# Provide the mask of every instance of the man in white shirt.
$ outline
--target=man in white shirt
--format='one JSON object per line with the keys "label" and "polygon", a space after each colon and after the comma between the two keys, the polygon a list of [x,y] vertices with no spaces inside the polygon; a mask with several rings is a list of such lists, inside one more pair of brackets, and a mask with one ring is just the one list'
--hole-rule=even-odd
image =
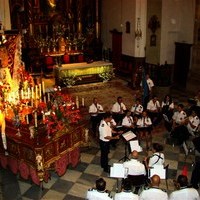
{"label": "man in white shirt", "polygon": [[176,186],[178,190],[175,191],[170,194],[169,199],[170,200],[200,200],[199,194],[197,190],[193,188],[189,188],[188,185],[188,181],[187,177],[183,175],[179,175],[177,179],[177,181]]}
{"label": "man in white shirt", "polygon": [[117,102],[114,104],[113,105],[111,111],[113,115],[114,120],[116,121],[117,125],[121,125],[122,120],[124,116],[124,112],[126,111],[126,107],[124,103],[123,104],[123,99],[120,95],[117,99]]}
{"label": "man in white shirt", "polygon": [[157,175],[153,175],[151,178],[151,187],[147,189],[142,191],[139,197],[140,200],[168,200],[168,196],[167,193],[159,188],[160,182],[160,177]]}
{"label": "man in white shirt", "polygon": [[101,119],[99,113],[102,113],[103,111],[103,109],[102,104],[101,106],[98,102],[98,99],[97,98],[93,98],[93,102],[89,107],[89,113],[91,117],[90,121],[91,120],[92,131],[95,137],[96,133],[97,127],[100,122]]}
{"label": "man in white shirt", "polygon": [[89,189],[87,192],[86,197],[87,200],[113,200],[112,196],[110,194],[106,189],[106,183],[104,179],[102,178],[98,178],[100,179],[96,180],[96,188]]}
{"label": "man in white shirt", "polygon": [[133,117],[136,116],[137,118],[141,117],[143,110],[143,106],[141,105],[140,100],[141,99],[137,98],[135,104],[132,106],[131,111]]}
{"label": "man in white shirt", "polygon": [[[128,169],[128,177],[131,181],[133,186],[135,186],[135,182],[139,179],[137,177],[141,175],[144,175],[143,180],[143,181],[139,181],[144,183],[145,177],[146,179],[146,170],[144,164],[143,164],[139,161],[138,160],[138,152],[134,150],[131,154],[132,156],[131,160],[129,161],[124,162],[123,164],[124,168]],[[137,194],[140,188],[139,186],[137,187],[135,187],[135,189],[134,193]],[[134,176],[136,177],[133,177]]]}
{"label": "man in white shirt", "polygon": [[127,178],[123,180],[122,185],[122,191],[120,193],[116,193],[114,197],[114,200],[139,200],[139,199],[138,195],[134,194],[131,190],[131,181]]}

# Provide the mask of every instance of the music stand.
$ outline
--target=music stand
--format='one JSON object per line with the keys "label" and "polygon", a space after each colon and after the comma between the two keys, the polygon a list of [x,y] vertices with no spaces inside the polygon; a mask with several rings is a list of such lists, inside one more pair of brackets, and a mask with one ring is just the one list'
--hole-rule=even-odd
{"label": "music stand", "polygon": [[118,161],[121,162],[119,161],[124,161],[124,162],[131,159],[128,158],[128,151],[127,153],[128,148],[127,150],[128,146],[128,142],[136,137],[136,135],[131,131],[129,131],[123,134],[122,135],[125,141],[125,155]]}

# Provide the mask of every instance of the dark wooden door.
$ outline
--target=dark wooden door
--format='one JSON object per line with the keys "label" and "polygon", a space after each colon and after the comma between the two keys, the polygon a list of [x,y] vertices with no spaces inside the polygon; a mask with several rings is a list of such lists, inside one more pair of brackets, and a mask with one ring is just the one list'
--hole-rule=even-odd
{"label": "dark wooden door", "polygon": [[190,64],[190,60],[191,48],[192,45],[191,44],[175,42],[175,59],[174,72],[174,76],[173,78],[175,86],[182,88],[185,88],[186,86],[189,69]]}

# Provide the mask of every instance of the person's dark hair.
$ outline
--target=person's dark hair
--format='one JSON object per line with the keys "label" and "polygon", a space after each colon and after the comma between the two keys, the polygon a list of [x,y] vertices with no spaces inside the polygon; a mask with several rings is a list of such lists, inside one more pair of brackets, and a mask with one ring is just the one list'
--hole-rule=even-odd
{"label": "person's dark hair", "polygon": [[100,178],[96,180],[96,189],[100,191],[104,191],[106,187],[106,181],[102,178]]}
{"label": "person's dark hair", "polygon": [[118,98],[117,96],[117,101],[123,98],[120,96]]}
{"label": "person's dark hair", "polygon": [[179,107],[183,109],[184,107],[184,105],[182,104],[178,104]]}
{"label": "person's dark hair", "polygon": [[126,178],[123,180],[122,186],[125,191],[131,190],[131,183],[130,179]]}
{"label": "person's dark hair", "polygon": [[105,119],[112,117],[112,116],[111,112],[105,112],[103,116],[104,120]]}
{"label": "person's dark hair", "polygon": [[166,103],[166,100],[168,96],[169,98],[169,104],[173,103],[172,102],[172,97],[168,94],[166,95],[165,96],[163,101]]}
{"label": "person's dark hair", "polygon": [[135,100],[140,102],[141,101],[140,98],[135,98],[137,99]]}
{"label": "person's dark hair", "polygon": [[153,143],[153,145],[152,145],[154,150],[157,152],[159,152],[163,151],[163,146],[161,144],[157,143]]}
{"label": "person's dark hair", "polygon": [[187,176],[183,175],[179,175],[177,179],[177,183],[181,186],[179,187],[183,187],[188,186],[188,180]]}

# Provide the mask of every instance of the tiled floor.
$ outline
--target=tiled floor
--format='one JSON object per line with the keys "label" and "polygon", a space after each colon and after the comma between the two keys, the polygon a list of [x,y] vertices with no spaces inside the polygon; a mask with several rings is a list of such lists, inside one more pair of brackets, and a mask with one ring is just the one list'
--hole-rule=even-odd
{"label": "tiled floor", "polygon": [[[31,181],[23,180],[20,177],[13,174],[8,170],[0,168],[0,180],[3,192],[3,199],[8,200],[30,200],[32,199],[37,200],[41,199],[46,200],[79,200],[84,199],[86,192],[89,188],[93,187],[96,179],[103,176],[107,183],[107,189],[112,191],[113,196],[116,191],[117,184],[117,180],[109,177],[109,175],[102,170],[99,163],[100,157],[100,152],[97,140],[91,137],[90,140],[90,146],[81,148],[81,159],[79,164],[74,169],[70,166],[65,174],[61,178],[53,172],[51,178],[48,182],[43,184],[43,189],[31,183]],[[101,83],[94,85],[91,90],[91,86],[79,86],[68,90],[74,95],[85,98],[86,106],[88,106],[92,102],[92,98],[95,96],[100,99],[102,105],[109,108],[115,101],[117,96],[123,96],[128,107],[130,107],[134,96],[136,92],[128,87],[126,82],[116,79],[114,83],[110,83],[106,86]],[[173,181],[182,170],[185,165],[188,167],[188,176],[190,179],[192,168],[192,163],[197,157],[192,153],[186,158],[182,147],[173,146],[171,141],[168,137],[168,134],[162,124],[153,129],[153,141],[161,143],[164,145],[164,151],[166,160],[165,164],[169,164],[168,190],[169,194],[174,188]],[[110,160],[109,163],[112,164],[119,161],[124,155],[124,143],[121,139],[117,144],[117,149],[111,149],[109,156]],[[186,94],[176,92],[174,96],[180,103],[188,99]],[[163,179],[160,186],[166,190],[166,182]],[[140,152],[140,160],[142,160],[146,154],[145,152]],[[45,83],[49,85],[53,83],[49,80]],[[144,146],[143,142],[141,146]]]}

